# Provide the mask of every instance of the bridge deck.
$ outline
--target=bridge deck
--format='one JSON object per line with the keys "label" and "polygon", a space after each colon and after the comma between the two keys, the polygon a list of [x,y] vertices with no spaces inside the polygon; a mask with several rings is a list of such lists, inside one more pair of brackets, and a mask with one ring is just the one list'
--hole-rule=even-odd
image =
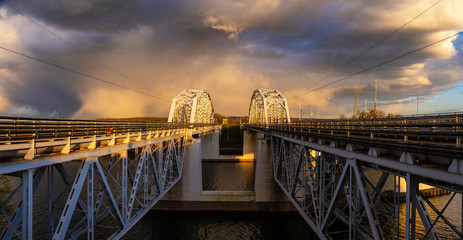
{"label": "bridge deck", "polygon": [[[290,123],[260,125],[252,124],[245,126],[249,130],[257,132],[271,140],[274,172],[274,178],[302,216],[321,239],[346,239],[346,235],[354,239],[403,239],[428,238],[434,240],[447,236],[463,238],[462,220],[463,216],[463,206],[452,207],[455,215],[461,215],[462,219],[453,219],[444,213],[448,205],[455,202],[455,194],[463,194],[463,150],[461,145],[462,131],[461,113],[451,114],[394,119],[362,120],[315,120]],[[425,184],[444,189],[450,192],[450,196],[442,199],[439,205],[446,205],[443,209],[439,208],[421,191],[420,184]],[[400,210],[401,200],[405,193],[405,211]],[[424,228],[425,233],[418,233],[418,228]],[[375,174],[375,180],[365,176]],[[393,188],[385,191],[386,185]],[[384,195],[387,191],[389,198]]]}
{"label": "bridge deck", "polygon": [[[101,223],[111,222],[114,227],[113,232],[107,234],[104,238],[117,239],[123,235],[157,203],[181,177],[186,147],[193,135],[206,134],[217,131],[220,127],[212,124],[184,124],[132,122],[98,121],[68,120],[2,117],[0,121],[0,174],[15,180],[10,195],[0,203],[0,221],[8,224],[1,227],[0,238],[5,239],[19,238],[32,239],[37,236],[33,230],[34,226],[40,225],[46,229],[49,238],[58,239],[74,239],[85,233],[92,239],[96,231],[101,231]],[[37,214],[47,216],[48,223],[37,222],[33,217]],[[46,186],[48,194],[40,193],[36,194],[39,185]],[[39,199],[45,199],[40,208],[36,209]],[[13,212],[5,211],[7,205],[15,208]],[[77,170],[73,163],[77,160],[81,165]]]}

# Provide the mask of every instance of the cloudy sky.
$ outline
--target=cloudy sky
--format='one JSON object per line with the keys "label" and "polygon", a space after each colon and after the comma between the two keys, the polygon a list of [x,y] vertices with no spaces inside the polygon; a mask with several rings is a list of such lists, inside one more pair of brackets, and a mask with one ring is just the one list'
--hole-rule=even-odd
{"label": "cloudy sky", "polygon": [[[308,116],[312,108],[316,117],[336,117],[341,113],[352,114],[355,88],[359,90],[358,100],[360,109],[364,109],[365,96],[369,107],[373,107],[375,79],[378,83],[378,105],[383,111],[404,114],[416,113],[416,95],[419,96],[419,113],[463,111],[463,34],[458,35],[417,52],[349,78],[346,77],[463,31],[463,2],[453,0],[387,0],[377,1],[355,0],[232,0],[228,1],[206,0],[134,1],[112,0],[104,1],[45,0],[19,1],[0,1],[0,115],[75,118],[167,116],[171,99],[185,88],[207,89],[212,97],[215,111],[227,115],[247,115],[251,95],[255,88],[277,88],[289,99],[292,115],[296,116],[300,105],[304,116]],[[437,4],[397,32],[392,33],[430,7]],[[340,79],[336,84],[324,86]]]}

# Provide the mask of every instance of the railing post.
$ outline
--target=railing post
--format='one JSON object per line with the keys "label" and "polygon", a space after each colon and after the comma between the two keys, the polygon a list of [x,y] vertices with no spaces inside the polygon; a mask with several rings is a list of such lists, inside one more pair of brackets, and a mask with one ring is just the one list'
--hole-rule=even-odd
{"label": "railing post", "polygon": [[375,126],[373,120],[371,120],[370,124],[371,122],[370,129],[370,138],[372,141],[374,137],[374,133],[373,133],[375,129]]}
{"label": "railing post", "polygon": [[333,121],[331,121],[330,124],[330,129],[331,131],[330,132],[332,136],[333,134]]}
{"label": "railing post", "polygon": [[460,123],[460,116],[458,115],[456,115],[456,120],[455,118],[456,124],[456,135],[457,133],[456,138],[456,147],[461,147],[461,141],[462,139],[459,133],[460,133],[460,126],[457,125]]}
{"label": "railing post", "polygon": [[350,136],[350,122],[348,119],[347,124],[347,136]]}
{"label": "railing post", "polygon": [[408,142],[408,137],[407,133],[408,129],[406,126],[407,124],[407,120],[408,119],[404,118],[403,122],[404,128],[403,126],[404,134],[404,142]]}

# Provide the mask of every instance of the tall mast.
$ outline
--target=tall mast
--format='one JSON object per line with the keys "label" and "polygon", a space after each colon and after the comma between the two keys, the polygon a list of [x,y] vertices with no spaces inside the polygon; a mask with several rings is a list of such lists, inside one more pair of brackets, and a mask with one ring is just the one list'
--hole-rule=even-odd
{"label": "tall mast", "polygon": [[374,115],[373,117],[375,120],[376,116],[376,111],[377,95],[377,80],[375,80],[375,91],[374,106]]}

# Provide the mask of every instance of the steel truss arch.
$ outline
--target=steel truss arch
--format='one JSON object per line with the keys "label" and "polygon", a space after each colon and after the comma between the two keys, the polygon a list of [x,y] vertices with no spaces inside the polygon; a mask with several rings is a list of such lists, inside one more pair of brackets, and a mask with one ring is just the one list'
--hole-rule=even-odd
{"label": "steel truss arch", "polygon": [[184,89],[180,94],[173,98],[169,115],[168,122],[189,123],[212,123],[214,111],[212,101],[210,96],[207,90],[199,89]]}
{"label": "steel truss arch", "polygon": [[258,124],[285,123],[291,122],[287,100],[278,90],[274,89],[258,89],[253,92],[250,104],[249,111],[249,123]]}

